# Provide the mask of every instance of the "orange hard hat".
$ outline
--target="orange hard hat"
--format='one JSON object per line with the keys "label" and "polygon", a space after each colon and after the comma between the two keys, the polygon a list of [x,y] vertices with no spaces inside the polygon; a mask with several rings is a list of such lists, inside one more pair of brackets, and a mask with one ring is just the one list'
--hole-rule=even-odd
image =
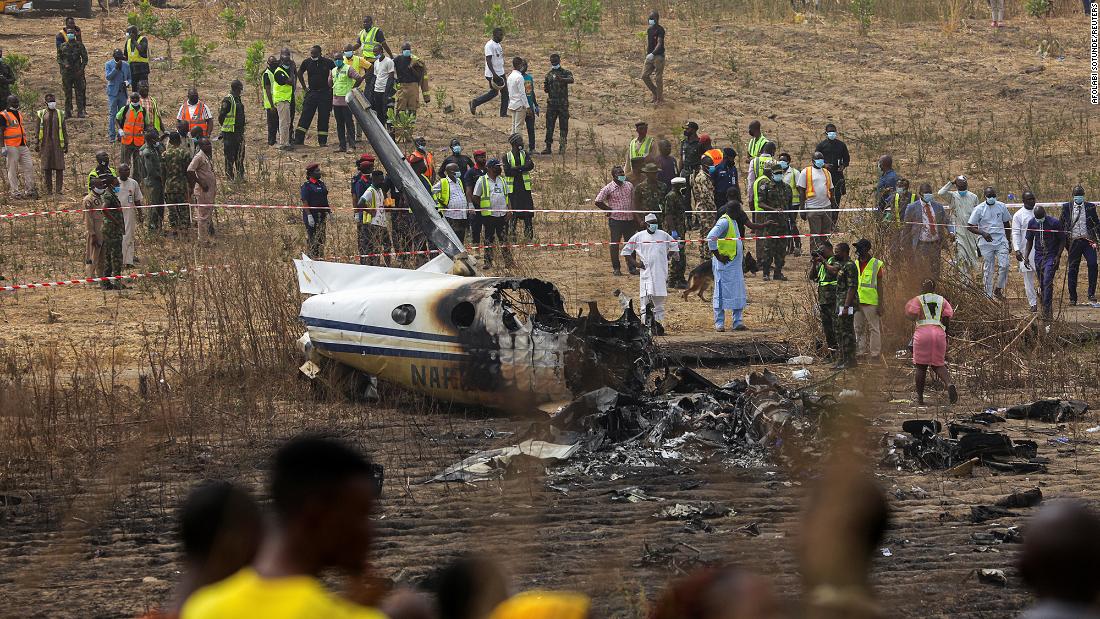
{"label": "orange hard hat", "polygon": [[723,154],[721,150],[717,149],[712,149],[705,151],[704,155],[712,159],[714,165],[719,165],[723,160]]}

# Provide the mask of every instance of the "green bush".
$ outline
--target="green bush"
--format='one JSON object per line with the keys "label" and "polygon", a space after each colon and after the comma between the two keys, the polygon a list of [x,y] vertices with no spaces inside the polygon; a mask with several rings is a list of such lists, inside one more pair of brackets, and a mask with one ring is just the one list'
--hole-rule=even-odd
{"label": "green bush", "polygon": [[860,36],[866,36],[870,29],[875,10],[875,0],[851,0],[850,8],[858,23]]}
{"label": "green bush", "polygon": [[260,81],[260,77],[266,68],[265,45],[263,41],[254,41],[247,49],[246,54],[245,67],[246,81],[252,84],[258,84]]}
{"label": "green bush", "polygon": [[193,84],[197,84],[199,80],[213,69],[209,61],[209,55],[218,46],[214,43],[201,44],[198,35],[193,34],[180,41],[182,55],[180,66],[186,73]]}
{"label": "green bush", "polygon": [[508,31],[512,30],[514,26],[514,18],[510,12],[500,3],[494,3],[486,13],[483,18],[483,23],[485,30],[485,35],[490,36],[493,30],[498,27]]}
{"label": "green bush", "polygon": [[580,48],[582,35],[594,34],[599,31],[602,12],[601,0],[562,0],[562,6],[561,19],[573,32],[575,39],[576,46]]}
{"label": "green bush", "polygon": [[1052,5],[1051,0],[1026,0],[1025,5],[1025,9],[1028,14],[1029,15],[1037,18],[1049,16],[1052,9]]}
{"label": "green bush", "polygon": [[24,110],[30,110],[31,106],[37,103],[38,96],[36,92],[27,89],[25,83],[20,79],[31,64],[31,60],[28,56],[15,52],[7,52],[4,56],[4,60],[12,71],[16,82],[11,87],[11,93],[19,97]]}
{"label": "green bush", "polygon": [[231,41],[236,41],[240,34],[244,31],[246,23],[244,15],[238,15],[231,7],[227,7],[218,14],[218,19],[222,22],[225,28],[227,38]]}

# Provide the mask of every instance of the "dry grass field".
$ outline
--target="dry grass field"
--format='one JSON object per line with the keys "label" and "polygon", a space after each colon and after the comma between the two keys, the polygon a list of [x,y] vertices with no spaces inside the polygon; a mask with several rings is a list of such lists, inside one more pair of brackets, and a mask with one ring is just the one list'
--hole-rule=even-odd
{"label": "dry grass field", "polygon": [[[78,286],[0,293],[0,599],[0,616],[131,617],[167,596],[178,573],[172,518],[182,495],[201,478],[228,478],[261,490],[266,457],[281,440],[306,430],[332,432],[364,447],[387,468],[375,564],[381,576],[413,583],[445,560],[474,547],[496,554],[510,569],[518,587],[572,588],[593,594],[602,617],[638,617],[676,568],[643,561],[644,545],[676,546],[683,563],[725,560],[768,574],[792,608],[799,598],[799,515],[815,469],[731,468],[715,462],[634,470],[624,479],[590,478],[557,490],[536,474],[476,485],[420,483],[473,451],[499,445],[492,432],[518,431],[530,423],[384,389],[380,403],[364,405],[317,397],[296,371],[299,296],[290,259],[305,248],[301,221],[293,211],[220,210],[214,246],[139,237],[137,271],[204,265],[220,267],[188,275],[137,280],[123,293]],[[881,0],[865,36],[845,4],[823,0],[819,11],[795,17],[786,1],[605,2],[600,31],[575,40],[550,0],[529,0],[514,7],[504,53],[529,58],[537,84],[553,51],[574,74],[569,153],[535,160],[536,207],[585,209],[625,151],[635,120],[646,119],[655,135],[674,137],[692,119],[719,144],[743,151],[751,118],[804,166],[828,121],[836,122],[853,155],[846,206],[869,206],[878,155],[891,152],[902,176],[939,186],[960,172],[971,176],[971,190],[994,183],[1004,195],[1031,187],[1042,201],[1064,201],[1077,181],[1100,193],[1096,109],[1089,104],[1089,24],[1077,2],[1057,2],[1051,18],[1031,18],[1013,1],[1006,29],[991,30],[984,1]],[[1094,418],[1063,426],[1010,421],[1009,434],[1038,441],[1049,471],[1028,476],[978,471],[969,478],[897,471],[880,464],[879,439],[911,418],[951,419],[1043,396],[1097,400],[1097,349],[1065,338],[1100,321],[1100,310],[1060,305],[1060,322],[1047,334],[1030,325],[1020,277],[1012,272],[1007,306],[994,306],[953,287],[959,320],[951,358],[964,398],[952,408],[937,390],[924,410],[911,405],[911,368],[891,355],[857,373],[833,377],[820,362],[810,368],[825,390],[862,390],[867,464],[891,495],[894,520],[872,578],[891,616],[1007,617],[1029,601],[1014,567],[1015,547],[973,545],[971,536],[998,523],[971,524],[968,507],[1036,485],[1048,496],[1090,497],[1100,477],[1100,443],[1086,432]],[[406,0],[373,10],[393,49],[408,39],[429,65],[433,102],[422,108],[417,127],[439,159],[453,136],[466,148],[503,152],[510,124],[487,105],[471,117],[466,102],[482,90],[483,2]],[[216,15],[227,5],[186,1],[159,12],[217,46],[197,87],[212,108],[243,73],[246,46],[262,40],[267,53],[289,46],[299,62],[313,43],[336,50],[355,37],[362,15],[358,4],[309,0],[228,3],[247,23],[237,41],[230,41]],[[673,334],[786,342],[796,350],[814,355],[813,301],[805,257],[790,259],[788,283],[749,278],[748,334],[712,334],[708,303],[671,296],[667,325]],[[356,158],[315,144],[288,153],[268,148],[256,87],[248,85],[247,181],[219,181],[219,203],[294,205],[307,162],[321,162],[337,206],[352,205],[347,185]],[[4,213],[74,207],[81,197],[76,187],[107,140],[102,65],[122,40],[126,8],[80,21],[89,52],[87,120],[71,120],[66,193],[57,199],[0,201]],[[82,276],[85,231],[78,214],[0,220],[0,272],[10,284]],[[581,249],[518,249],[516,269],[492,273],[533,275],[556,282],[573,310],[594,299],[612,315],[615,288],[636,295],[636,279],[612,277],[604,245]],[[20,81],[24,111],[39,109],[42,93],[61,91],[52,42],[62,18],[0,18],[0,47],[31,59]],[[684,531],[682,523],[657,520],[651,504],[610,503],[609,493],[629,484],[669,500],[720,500],[738,513],[711,533]],[[668,30],[667,105],[653,109],[640,79],[646,13],[655,6]],[[538,214],[538,242],[603,241],[608,233],[601,215]],[[182,53],[176,40],[170,68],[162,41],[153,40],[152,93],[173,116],[191,80],[177,68]],[[897,311],[914,292],[901,276],[890,285],[886,351],[903,348],[909,334]],[[355,254],[355,227],[345,210],[330,225],[330,255]],[[887,239],[866,217],[850,213],[841,218],[842,240]],[[979,583],[971,572],[988,567],[1007,570],[1007,588]],[[748,373],[744,366],[704,369],[718,382]],[[1061,54],[1038,56],[1042,41],[1056,41]],[[900,259],[888,272],[905,275],[907,265]],[[737,532],[757,522],[759,537]]]}

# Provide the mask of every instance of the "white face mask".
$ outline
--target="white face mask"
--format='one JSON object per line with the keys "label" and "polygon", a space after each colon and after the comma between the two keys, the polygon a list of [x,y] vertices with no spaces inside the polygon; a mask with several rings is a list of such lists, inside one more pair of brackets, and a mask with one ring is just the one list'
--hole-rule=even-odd
{"label": "white face mask", "polygon": [[57,108],[57,102],[55,101],[51,101],[46,103],[49,110],[54,110]]}

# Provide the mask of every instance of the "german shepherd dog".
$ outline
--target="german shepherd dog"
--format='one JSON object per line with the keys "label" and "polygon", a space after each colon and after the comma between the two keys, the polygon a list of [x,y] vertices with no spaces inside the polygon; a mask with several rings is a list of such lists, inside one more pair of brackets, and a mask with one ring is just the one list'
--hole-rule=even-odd
{"label": "german shepherd dog", "polygon": [[[694,293],[698,295],[701,300],[708,301],[704,296],[704,291],[713,289],[713,269],[711,260],[709,259],[703,262],[692,270],[688,277],[688,286],[682,293],[682,298],[686,299],[689,294]],[[756,274],[759,269],[757,262],[750,252],[746,252],[743,261],[743,272],[746,273]]]}

